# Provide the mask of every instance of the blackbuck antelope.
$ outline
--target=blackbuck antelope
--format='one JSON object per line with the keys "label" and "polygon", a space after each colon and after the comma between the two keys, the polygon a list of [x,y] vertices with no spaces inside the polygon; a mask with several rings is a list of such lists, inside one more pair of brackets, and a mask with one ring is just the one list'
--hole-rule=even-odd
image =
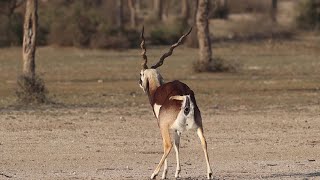
{"label": "blackbuck antelope", "polygon": [[179,157],[179,147],[181,132],[191,129],[196,130],[201,142],[205,157],[207,168],[207,178],[212,180],[212,172],[207,151],[207,146],[205,138],[203,134],[203,128],[201,114],[195,99],[194,92],[185,84],[177,80],[171,82],[165,83],[157,68],[161,66],[164,60],[171,55],[174,49],[181,44],[182,44],[187,35],[191,32],[191,29],[179,39],[177,43],[173,44],[168,52],[162,55],[158,63],[148,69],[144,33],[144,28],[142,28],[141,37],[142,41],[141,43],[143,63],[142,64],[142,69],[140,73],[140,86],[147,95],[148,95],[151,106],[152,106],[154,115],[156,116],[163,140],[164,153],[158,165],[151,176],[153,180],[158,174],[163,164],[164,164],[164,170],[162,175],[162,179],[166,178],[168,166],[167,161],[167,157],[173,146],[171,142],[170,133],[170,129],[174,130],[174,147],[176,154],[177,167],[176,168],[175,177],[178,178],[181,169]]}

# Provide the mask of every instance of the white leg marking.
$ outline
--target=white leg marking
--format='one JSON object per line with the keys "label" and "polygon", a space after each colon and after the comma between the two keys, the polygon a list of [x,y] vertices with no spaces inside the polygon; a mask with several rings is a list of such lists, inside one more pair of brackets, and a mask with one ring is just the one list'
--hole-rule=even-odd
{"label": "white leg marking", "polygon": [[154,108],[153,106],[154,112],[157,118],[159,117],[159,113],[161,106],[162,105],[154,104]]}
{"label": "white leg marking", "polygon": [[210,165],[209,159],[207,151],[207,144],[205,138],[203,134],[203,132],[201,128],[198,128],[197,131],[197,133],[200,139],[204,153],[207,166],[207,177],[208,179],[212,179],[213,177],[212,171]]}
{"label": "white leg marking", "polygon": [[163,169],[162,179],[166,179],[166,177],[168,170],[168,166],[167,159],[166,157],[164,164],[164,171]]}
{"label": "white leg marking", "polygon": [[180,177],[181,165],[180,167],[179,151],[180,139],[181,133],[179,131],[175,131],[174,142],[174,147],[176,154],[177,168],[176,166],[175,178],[179,178]]}

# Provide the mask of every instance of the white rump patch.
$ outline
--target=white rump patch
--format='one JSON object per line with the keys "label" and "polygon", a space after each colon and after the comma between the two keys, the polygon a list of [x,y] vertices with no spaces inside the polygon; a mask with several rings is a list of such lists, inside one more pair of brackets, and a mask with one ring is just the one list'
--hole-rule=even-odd
{"label": "white rump patch", "polygon": [[159,113],[161,106],[162,105],[154,104],[153,108],[154,110],[154,112],[157,118],[159,117]]}
{"label": "white rump patch", "polygon": [[[181,109],[175,121],[172,125],[171,128],[180,132],[191,129],[196,129],[197,127],[196,123],[195,125],[194,110],[194,105],[190,97],[190,95],[186,95],[184,96],[172,96],[171,95],[170,100],[179,100],[183,101],[182,104]],[[187,98],[188,98],[190,102],[190,106],[189,113],[186,115],[184,112],[186,105]]]}

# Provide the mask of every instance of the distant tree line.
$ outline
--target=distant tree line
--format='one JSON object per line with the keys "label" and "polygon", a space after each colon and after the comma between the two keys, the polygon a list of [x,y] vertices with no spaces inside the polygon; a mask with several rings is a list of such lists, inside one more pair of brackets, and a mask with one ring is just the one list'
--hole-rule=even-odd
{"label": "distant tree line", "polygon": [[[39,22],[37,38],[37,44],[40,45],[54,44],[62,46],[91,47],[89,48],[127,48],[135,46],[139,39],[139,31],[142,24],[146,24],[151,31],[149,31],[154,40],[152,43],[157,44],[168,44],[175,41],[174,37],[179,37],[182,32],[187,26],[187,20],[180,21],[181,19],[180,14],[184,14],[185,18],[189,18],[187,0],[183,1],[175,0],[171,1],[157,0],[153,1],[143,0],[56,0],[52,1],[46,0],[39,0],[38,7]],[[0,46],[22,45],[22,33],[23,15],[25,11],[25,0],[2,0],[0,3],[0,33],[4,35],[0,37]]]}
{"label": "distant tree line", "polygon": [[[39,0],[39,22],[37,38],[37,45],[44,45],[53,44],[61,46],[70,46],[96,48],[125,48],[136,47],[136,42],[139,41],[139,33],[140,29],[143,24],[148,28],[150,43],[155,44],[171,44],[190,26],[195,26],[195,22],[196,16],[195,11],[198,0],[52,0]],[[22,45],[23,17],[25,10],[25,0],[0,0],[0,46],[11,46]],[[276,22],[278,0],[255,1],[257,0],[210,0],[208,5],[209,7],[208,14],[209,18],[228,18],[228,14],[232,13],[251,12],[270,12],[271,18]],[[319,25],[319,0],[302,0],[297,9],[298,11],[297,24],[304,29],[318,29]],[[196,30],[194,30],[188,40],[188,45],[196,47],[198,46],[196,39]]]}

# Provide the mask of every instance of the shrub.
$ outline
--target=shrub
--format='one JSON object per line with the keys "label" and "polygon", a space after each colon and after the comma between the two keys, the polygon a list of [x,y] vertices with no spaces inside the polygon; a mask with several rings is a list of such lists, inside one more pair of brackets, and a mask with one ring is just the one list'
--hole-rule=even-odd
{"label": "shrub", "polygon": [[112,49],[120,49],[129,48],[130,46],[130,44],[128,40],[125,36],[120,35],[116,35],[112,36],[105,33],[98,33],[94,35],[91,40],[90,47],[93,48]]}
{"label": "shrub", "polygon": [[232,63],[223,59],[219,57],[213,57],[211,63],[207,65],[201,63],[197,61],[193,64],[193,70],[196,72],[235,72],[239,71],[240,67],[240,65],[236,63]]}
{"label": "shrub", "polygon": [[132,30],[134,29],[130,30],[126,30],[125,33],[126,38],[127,36],[128,41],[130,44],[130,48],[133,48],[138,47],[141,40],[140,39],[140,32],[136,30]]}
{"label": "shrub", "polygon": [[40,25],[38,28],[37,35],[37,45],[46,45],[48,44],[48,40],[47,37],[49,33],[49,29],[46,27]]}
{"label": "shrub", "polygon": [[11,44],[9,45],[22,45],[23,39],[23,17],[22,15],[18,13],[15,13],[10,17],[9,30],[11,33]]}
{"label": "shrub", "polygon": [[33,78],[28,77],[24,76],[19,76],[17,82],[17,86],[16,93],[18,102],[24,104],[32,104],[36,103],[36,104],[49,102],[48,101],[47,98],[47,96],[46,96],[48,92],[46,88],[45,87],[44,81],[38,76],[36,76]]}
{"label": "shrub", "polygon": [[178,36],[177,35],[175,32],[170,31],[165,28],[159,27],[156,28],[150,32],[150,36],[152,44],[158,45],[161,44],[172,44],[174,39]]}
{"label": "shrub", "polygon": [[233,0],[229,0],[228,3],[229,12],[232,14],[245,13],[259,12],[260,13],[269,13],[271,4],[271,0]]}
{"label": "shrub", "polygon": [[7,16],[0,16],[0,22],[1,20],[0,27],[0,35],[1,33],[0,42],[0,47],[5,46],[16,45],[20,45],[22,44],[23,36],[23,26],[22,28],[23,23],[22,16],[19,14],[14,13],[13,15],[9,17]]}
{"label": "shrub", "polygon": [[[293,27],[288,27],[282,26],[271,21],[272,20],[268,17],[270,16],[262,15],[255,15],[257,16],[253,19],[248,20],[244,20],[238,23],[234,23],[231,27],[230,30],[231,32],[228,38],[222,38],[222,40],[236,40],[245,41],[269,39],[289,39],[293,37],[294,36],[294,32],[292,28]],[[215,38],[215,40],[219,40],[219,38]]]}
{"label": "shrub", "polygon": [[188,26],[178,19],[177,19],[165,24],[158,24],[154,26],[150,32],[151,43],[155,45],[167,45],[175,43],[182,35],[184,33],[190,28]]}
{"label": "shrub", "polygon": [[307,0],[305,1],[300,1],[297,11],[298,11],[298,14],[296,18],[296,22],[298,27],[302,29],[311,30],[319,30],[320,28],[320,0]]}
{"label": "shrub", "polygon": [[73,44],[73,32],[74,26],[73,24],[67,25],[57,21],[53,23],[52,23],[48,37],[48,39],[49,43],[54,44],[61,46],[72,46]]}
{"label": "shrub", "polygon": [[119,49],[132,48],[137,47],[138,42],[140,42],[140,32],[139,32],[135,30],[127,30],[119,31],[116,29],[107,29],[103,30],[100,30],[95,34],[92,37],[90,41],[90,47],[93,48],[104,48],[109,49],[107,48],[115,49]]}
{"label": "shrub", "polygon": [[1,33],[0,40],[0,47],[4,46],[8,46],[10,42],[8,34],[8,19],[4,16],[0,16],[0,22],[1,20],[0,27],[0,35]]}
{"label": "shrub", "polygon": [[210,6],[210,8],[213,10],[209,11],[209,18],[226,19],[228,18],[229,12],[229,7],[224,5],[219,1],[218,0],[215,4]]}

